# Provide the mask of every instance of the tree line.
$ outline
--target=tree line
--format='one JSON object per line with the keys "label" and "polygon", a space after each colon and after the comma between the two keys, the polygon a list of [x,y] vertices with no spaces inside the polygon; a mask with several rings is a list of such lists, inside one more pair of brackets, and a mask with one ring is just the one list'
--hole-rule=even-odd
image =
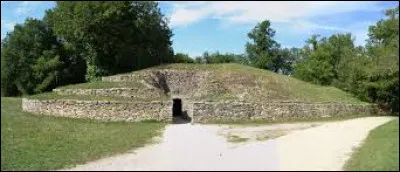
{"label": "tree line", "polygon": [[13,96],[38,93],[50,90],[55,87],[61,85],[97,80],[102,76],[132,71],[160,64],[173,62],[173,52],[171,38],[173,33],[168,26],[167,21],[161,12],[156,2],[132,1],[109,2],[103,1],[83,1],[77,2],[57,1],[55,7],[46,11],[43,19],[27,18],[24,23],[16,25],[13,31],[7,34],[2,41],[1,60],[1,96]]}
{"label": "tree line", "polygon": [[378,103],[391,109],[393,113],[399,113],[399,82],[398,78],[399,70],[399,6],[385,11],[386,17],[375,24],[369,27],[367,42],[365,46],[356,46],[354,42],[355,38],[349,33],[344,33],[334,34],[328,37],[322,37],[317,34],[313,35],[305,41],[306,44],[301,48],[281,48],[281,46],[274,38],[276,31],[270,27],[270,22],[266,20],[259,23],[247,34],[251,41],[245,45],[246,50],[245,54],[238,55],[227,53],[225,54],[204,52],[201,57],[190,58],[187,54],[177,53],[175,56],[178,61],[185,63],[240,63],[286,75],[291,75],[296,78],[316,84],[334,86],[350,93],[365,101]]}
{"label": "tree line", "polygon": [[250,40],[245,46],[246,52],[242,54],[212,52],[204,52],[200,57],[191,57],[183,53],[174,53],[171,39],[173,35],[166,18],[160,11],[157,2],[146,1],[123,1],[115,2],[97,1],[77,2],[57,1],[55,7],[46,11],[43,19],[27,18],[23,24],[17,24],[12,32],[8,33],[2,41],[1,58],[1,96],[14,96],[39,93],[51,90],[57,86],[97,80],[102,76],[112,75],[141,69],[166,63],[237,63],[248,65],[286,75],[290,75],[299,79],[316,84],[333,86],[349,92],[364,100],[389,106],[393,112],[398,112],[399,94],[398,72],[399,62],[399,6],[385,11],[386,17],[369,27],[367,44],[363,46],[355,46],[353,36],[349,33],[334,34],[328,37],[313,34],[302,48],[283,48],[274,38],[276,31],[270,27],[271,23],[268,19],[259,23],[247,34]]}

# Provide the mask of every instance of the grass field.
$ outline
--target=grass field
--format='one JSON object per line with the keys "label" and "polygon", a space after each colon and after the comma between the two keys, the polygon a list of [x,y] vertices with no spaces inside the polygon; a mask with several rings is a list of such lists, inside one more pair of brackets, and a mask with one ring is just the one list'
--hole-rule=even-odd
{"label": "grass field", "polygon": [[51,170],[70,167],[76,164],[80,164],[103,157],[127,151],[134,148],[140,147],[150,142],[153,137],[160,134],[165,124],[152,122],[147,123],[104,122],[88,120],[35,115],[21,111],[21,98],[2,98],[1,99],[1,170]]}
{"label": "grass field", "polygon": [[[315,103],[328,103],[332,102],[339,103],[346,103],[363,104],[367,103],[362,101],[350,94],[337,88],[330,86],[322,86],[305,82],[290,76],[281,75],[270,71],[255,68],[249,66],[231,63],[226,63],[224,64],[172,64],[157,66],[133,72],[118,74],[119,75],[130,75],[141,74],[141,72],[156,69],[177,69],[200,70],[205,70],[212,73],[207,80],[220,83],[220,87],[228,90],[228,93],[221,95],[217,95],[211,94],[211,99],[236,99],[232,95],[240,94],[244,91],[236,88],[232,83],[226,81],[233,80],[236,82],[240,81],[243,87],[254,88],[247,91],[250,95],[248,101],[263,101],[267,100],[270,102],[292,102]],[[131,87],[135,87],[140,86],[139,80],[131,83],[129,82],[116,83],[110,82],[101,82],[85,83],[60,87],[60,89],[76,88],[85,89],[108,88]]]}
{"label": "grass field", "polygon": [[233,63],[227,63],[223,64],[172,64],[155,67],[155,68],[176,69],[193,69],[213,71],[216,75],[216,80],[222,80],[233,77],[240,76],[244,78],[252,78],[252,80],[257,80],[262,87],[263,91],[259,93],[256,93],[252,96],[268,93],[264,99],[271,101],[278,101],[307,102],[313,103],[318,102],[331,102],[348,103],[363,104],[364,102],[356,98],[352,95],[337,88],[330,86],[324,86],[308,83],[292,77],[275,73],[270,71]]}
{"label": "grass field", "polygon": [[362,146],[356,149],[349,160],[347,162],[344,169],[347,171],[399,171],[399,120],[398,118],[394,120],[380,126],[371,131],[369,135],[362,145]]}

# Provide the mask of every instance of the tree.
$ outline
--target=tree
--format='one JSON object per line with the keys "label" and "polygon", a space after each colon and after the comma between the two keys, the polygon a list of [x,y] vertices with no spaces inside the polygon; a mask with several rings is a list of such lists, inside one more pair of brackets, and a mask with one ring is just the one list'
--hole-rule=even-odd
{"label": "tree", "polygon": [[307,39],[306,43],[310,44],[313,51],[316,51],[318,47],[318,37],[320,37],[320,36],[319,34],[315,34],[313,35],[308,39]]}
{"label": "tree", "polygon": [[288,64],[291,60],[286,58],[292,58],[288,55],[286,50],[281,50],[279,45],[273,38],[275,35],[275,30],[270,27],[270,22],[267,20],[265,20],[255,26],[247,36],[252,40],[251,44],[249,41],[246,45],[246,51],[249,61],[252,66],[277,72],[284,70],[286,71],[292,65]]}
{"label": "tree", "polygon": [[14,31],[7,34],[6,38],[2,41],[3,46],[1,56],[1,80],[2,96],[11,96],[38,93],[49,90],[59,85],[72,82],[71,77],[67,75],[70,62],[64,51],[62,46],[54,35],[51,27],[46,23],[40,20],[27,18],[22,25],[18,24],[14,27]]}
{"label": "tree", "polygon": [[200,63],[198,64],[203,63],[203,58],[200,56],[199,56],[195,58],[195,63]]}
{"label": "tree", "polygon": [[337,82],[339,75],[347,75],[347,73],[343,73],[342,68],[347,66],[343,66],[344,62],[353,57],[357,55],[357,50],[354,44],[354,39],[350,33],[345,34],[336,34],[332,35],[328,38],[317,39],[318,36],[314,35],[309,39],[308,39],[307,43],[312,45],[311,51],[306,45],[303,51],[303,55],[307,56],[301,63],[310,63],[308,64],[298,64],[296,67],[294,76],[301,79],[315,83],[325,85],[330,85]]}
{"label": "tree", "polygon": [[174,63],[194,63],[194,60],[191,58],[190,58],[188,54],[178,53],[176,54],[175,54],[173,59]]}
{"label": "tree", "polygon": [[363,68],[366,74],[365,80],[362,80],[362,85],[365,91],[363,95],[360,95],[371,101],[388,105],[394,114],[399,112],[399,40],[399,6],[392,9],[388,9],[385,13],[387,18],[378,21],[376,25],[370,26],[369,31],[369,37],[367,45],[367,56],[369,59],[369,63]]}
{"label": "tree", "polygon": [[300,50],[294,47],[290,49],[286,48],[279,50],[277,56],[281,56],[278,58],[274,58],[282,61],[276,61],[275,63],[277,64],[276,68],[279,68],[280,72],[285,75],[289,75],[293,73],[294,67],[300,57]]}
{"label": "tree", "polygon": [[377,22],[377,24],[369,27],[369,31],[368,35],[369,37],[367,47],[376,46],[388,46],[388,45],[393,43],[394,42],[399,42],[399,6],[395,7],[396,8],[386,10],[385,13],[388,19],[384,19]]}
{"label": "tree", "polygon": [[233,63],[248,64],[248,62],[247,58],[243,55],[237,55],[232,53],[228,53],[222,54],[217,51],[213,53],[210,53],[206,51],[207,52],[204,52],[202,56],[198,57],[195,58],[195,63],[204,63],[208,64],[217,63]]}
{"label": "tree", "polygon": [[361,99],[390,107],[391,111],[398,114],[399,110],[399,15],[399,6],[389,9],[385,12],[386,18],[379,21],[374,25],[369,27],[369,37],[365,47],[354,47],[354,38],[349,34],[336,34],[326,38],[317,39],[317,36],[313,36],[306,42],[312,45],[312,50],[306,45],[302,51],[302,61],[296,65],[294,76],[303,80],[324,85],[331,85],[352,93]]}
{"label": "tree", "polygon": [[212,62],[211,61],[209,53],[207,51],[205,52],[204,52],[202,56],[204,60],[204,63],[208,64]]}
{"label": "tree", "polygon": [[83,57],[87,63],[87,80],[92,80],[101,76],[136,70],[159,64],[172,62],[173,58],[172,43],[170,39],[172,37],[172,33],[167,24],[167,21],[161,13],[156,2],[134,1],[120,1],[116,2],[106,1],[86,1],[74,2],[58,1],[56,7],[53,9],[46,11],[45,20],[49,22],[54,28],[55,34],[65,42],[73,46],[77,56]]}
{"label": "tree", "polygon": [[234,61],[237,63],[245,65],[249,65],[249,63],[250,63],[248,58],[244,54],[240,54],[238,55],[234,55]]}
{"label": "tree", "polygon": [[317,84],[324,85],[328,85],[331,83],[333,75],[334,77],[333,71],[328,62],[321,60],[316,59],[318,58],[307,58],[307,59],[297,65],[295,70],[294,77],[299,78],[305,81]]}
{"label": "tree", "polygon": [[217,52],[211,54],[210,57],[210,63],[228,63],[235,62],[235,59],[234,54],[224,53],[226,54],[220,54],[217,50]]}

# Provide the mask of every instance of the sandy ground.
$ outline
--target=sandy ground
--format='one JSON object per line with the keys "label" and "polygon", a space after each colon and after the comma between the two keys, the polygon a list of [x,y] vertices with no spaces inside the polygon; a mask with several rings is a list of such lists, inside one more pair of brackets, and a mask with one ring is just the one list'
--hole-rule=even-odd
{"label": "sandy ground", "polygon": [[[367,136],[369,131],[378,126],[389,121],[394,118],[388,117],[367,117],[344,121],[323,123],[323,124],[310,123],[288,124],[282,124],[257,127],[245,127],[233,128],[229,126],[181,124],[168,126],[159,142],[134,151],[88,163],[68,170],[80,171],[107,170],[220,170],[331,170],[341,170],[345,162],[348,158],[353,148],[359,145]],[[283,136],[277,138],[260,141],[252,139],[245,143],[235,144],[228,142],[226,136],[233,133],[242,137],[253,137],[252,132],[260,133],[260,131],[271,131],[275,129],[289,132],[285,132]]]}
{"label": "sandy ground", "polygon": [[219,135],[226,137],[228,142],[231,142],[229,138],[233,136],[237,138],[243,138],[247,140],[242,144],[236,142],[232,142],[236,144],[232,147],[236,147],[245,144],[250,141],[262,141],[279,137],[290,133],[297,130],[301,130],[309,128],[318,126],[322,124],[321,122],[309,122],[307,123],[284,124],[262,125],[245,125],[223,126],[219,126],[219,129],[217,133]]}

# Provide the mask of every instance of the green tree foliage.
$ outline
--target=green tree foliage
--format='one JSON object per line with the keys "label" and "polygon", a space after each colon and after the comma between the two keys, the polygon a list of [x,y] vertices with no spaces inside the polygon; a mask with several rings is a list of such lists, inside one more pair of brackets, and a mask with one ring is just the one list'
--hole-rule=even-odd
{"label": "green tree foliage", "polygon": [[277,52],[277,50],[280,46],[273,38],[275,34],[275,30],[273,30],[270,26],[270,22],[267,20],[265,20],[255,26],[248,35],[248,36],[252,41],[252,43],[247,42],[246,47],[246,52],[250,61],[253,66],[264,69],[273,70],[273,58]]}
{"label": "green tree foliage", "polygon": [[202,56],[203,60],[203,62],[207,64],[211,63],[211,59],[209,54],[206,50],[206,52],[204,52]]}
{"label": "green tree foliage", "polygon": [[242,55],[235,54],[231,53],[227,53],[223,54],[218,52],[210,53],[206,51],[206,52],[203,53],[203,55],[195,58],[195,63],[204,63],[208,64],[217,63],[234,63],[245,64],[245,65],[249,64],[249,62],[246,56]]}
{"label": "green tree foliage", "polygon": [[267,20],[265,20],[255,26],[247,36],[253,41],[246,44],[246,51],[249,61],[251,65],[260,68],[270,70],[275,72],[284,71],[284,73],[288,73],[290,70],[291,56],[288,50],[281,50],[280,45],[273,39],[275,35],[275,30],[270,27],[270,22]]}
{"label": "green tree foliage", "polygon": [[194,60],[191,58],[190,58],[188,54],[178,53],[176,53],[173,58],[173,62],[176,63],[194,63]]}
{"label": "green tree foliage", "polygon": [[250,62],[248,58],[248,57],[243,54],[233,54],[234,60],[234,62],[239,64],[248,65],[250,64]]}
{"label": "green tree foliage", "polygon": [[88,66],[87,73],[87,79],[90,80],[104,75],[108,75],[140,69],[159,64],[172,62],[173,58],[173,53],[170,40],[172,33],[167,24],[167,22],[161,13],[156,2],[136,1],[84,1],[74,2],[58,1],[56,7],[46,12],[45,20],[49,22],[54,28],[55,34],[66,42],[73,45],[76,56],[84,57]]}
{"label": "green tree foliage", "polygon": [[387,18],[381,20],[375,25],[369,27],[369,37],[367,45],[367,56],[369,60],[369,64],[364,67],[364,70],[366,74],[366,78],[363,84],[365,91],[364,96],[371,101],[383,104],[388,104],[391,108],[392,112],[399,112],[399,40],[399,6],[396,7],[385,12]]}
{"label": "green tree foliage", "polygon": [[399,109],[399,14],[399,6],[385,12],[386,18],[379,21],[374,25],[369,27],[369,38],[365,47],[355,47],[353,39],[350,34],[337,34],[327,38],[318,39],[319,35],[314,35],[306,41],[309,44],[302,49],[300,54],[301,60],[295,67],[295,71],[294,76],[303,80],[323,85],[332,85],[354,94],[360,98],[368,101],[388,106],[393,113],[398,113]]}
{"label": "green tree foliage", "polygon": [[304,60],[297,65],[294,75],[295,77],[311,82],[323,85],[329,85],[335,83],[339,75],[343,74],[341,69],[347,60],[353,57],[357,54],[357,50],[354,44],[354,39],[349,32],[346,34],[337,34],[333,35],[328,38],[324,37],[318,40],[318,36],[314,35],[306,41],[312,48],[307,47],[303,49],[304,55],[307,56]]}
{"label": "green tree foliage", "polygon": [[318,34],[315,34],[313,35],[308,39],[307,39],[306,43],[310,45],[312,50],[317,50],[318,46],[318,37],[322,36]]}
{"label": "green tree foliage", "polygon": [[222,54],[217,51],[217,52],[211,54],[210,57],[210,63],[228,63],[235,62],[235,56],[234,54],[230,54],[226,53],[227,54]]}
{"label": "green tree foliage", "polygon": [[35,19],[28,19],[21,25],[19,24],[14,27],[14,31],[7,34],[6,38],[2,41],[3,47],[1,53],[1,91],[3,96],[11,96],[23,94],[30,94],[37,93],[48,90],[62,84],[71,83],[79,79],[69,73],[69,69],[71,63],[67,54],[63,47],[54,35],[52,29],[43,21]]}
{"label": "green tree foliage", "polygon": [[203,58],[201,56],[197,56],[199,57],[196,57],[194,62],[196,63],[200,63],[198,64],[203,63]]}

